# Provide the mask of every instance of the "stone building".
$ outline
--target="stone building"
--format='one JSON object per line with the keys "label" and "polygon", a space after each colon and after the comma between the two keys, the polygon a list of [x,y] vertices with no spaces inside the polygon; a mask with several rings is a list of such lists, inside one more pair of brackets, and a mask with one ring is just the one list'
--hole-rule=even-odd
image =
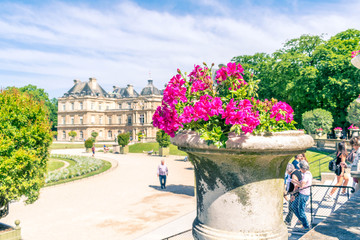
{"label": "stone building", "polygon": [[82,82],[79,80],[74,80],[74,84],[71,89],[58,99],[58,141],[68,141],[72,138],[67,134],[71,131],[75,131],[77,134],[74,141],[83,141],[91,136],[94,131],[98,133],[97,141],[114,141],[117,135],[124,132],[130,132],[132,139],[136,140],[139,132],[145,133],[146,138],[150,140],[155,139],[157,129],[151,125],[153,115],[157,107],[161,105],[162,97],[161,92],[153,84],[153,80],[148,80],[148,85],[142,89],[140,94],[136,92],[132,85],[128,85],[124,88],[114,86],[112,92],[107,92],[100,86],[95,78],[90,78],[88,82]]}

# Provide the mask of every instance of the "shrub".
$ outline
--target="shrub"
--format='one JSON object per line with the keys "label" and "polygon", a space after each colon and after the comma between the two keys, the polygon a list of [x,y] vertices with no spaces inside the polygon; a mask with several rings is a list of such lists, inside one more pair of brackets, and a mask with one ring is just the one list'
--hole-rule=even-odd
{"label": "shrub", "polygon": [[94,143],[92,138],[88,138],[85,142],[84,146],[85,144],[85,148],[92,148],[92,147]]}
{"label": "shrub", "polygon": [[350,103],[350,104],[347,108],[347,112],[348,114],[346,118],[346,119],[348,122],[357,126],[360,126],[360,103],[357,99]]}
{"label": "shrub", "polygon": [[49,121],[49,113],[44,103],[37,101],[26,93],[22,93],[13,88],[5,91],[0,91],[0,188],[0,198],[7,202],[11,200],[16,200],[23,196],[25,197],[27,203],[32,203],[38,199],[40,190],[44,183],[48,157],[49,153],[48,149],[52,141],[51,124]]}
{"label": "shrub", "polygon": [[328,111],[319,108],[303,113],[302,118],[302,123],[308,133],[315,133],[317,128],[318,129],[322,128],[324,133],[327,133],[331,131],[332,125],[334,121],[331,113]]}
{"label": "shrub", "polygon": [[70,131],[68,134],[69,136],[73,138],[77,136],[77,133],[74,131]]}
{"label": "shrub", "polygon": [[170,144],[170,136],[162,130],[159,130],[156,135],[156,140],[159,144],[160,147],[168,147]]}
{"label": "shrub", "polygon": [[94,139],[95,141],[96,139],[96,138],[98,135],[98,133],[96,132],[92,132],[91,135]]}
{"label": "shrub", "polygon": [[130,138],[130,133],[120,133],[120,135],[119,133],[117,137],[118,141],[118,144],[123,147],[124,147],[129,144]]}

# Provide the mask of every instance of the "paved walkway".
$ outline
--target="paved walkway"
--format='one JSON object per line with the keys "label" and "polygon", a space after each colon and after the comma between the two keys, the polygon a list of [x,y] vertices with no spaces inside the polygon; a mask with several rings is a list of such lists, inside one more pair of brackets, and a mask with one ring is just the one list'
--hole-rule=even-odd
{"label": "paved walkway", "polygon": [[[125,155],[97,153],[96,157],[117,163],[117,167],[103,174],[74,182],[41,189],[40,199],[33,204],[28,205],[18,202],[10,204],[10,214],[0,221],[13,226],[16,219],[21,219],[22,235],[24,240],[74,239],[81,240],[116,239],[127,240],[134,239],[152,231],[195,210],[195,201],[193,188],[194,184],[194,178],[192,166],[189,162],[183,162],[183,157],[172,156],[167,158],[156,157],[143,154],[129,154]],[[169,174],[166,190],[161,190],[156,175],[156,169],[161,159],[165,159],[169,169]],[[65,150],[54,150],[53,153],[66,154],[91,155],[82,149],[69,149]]]}

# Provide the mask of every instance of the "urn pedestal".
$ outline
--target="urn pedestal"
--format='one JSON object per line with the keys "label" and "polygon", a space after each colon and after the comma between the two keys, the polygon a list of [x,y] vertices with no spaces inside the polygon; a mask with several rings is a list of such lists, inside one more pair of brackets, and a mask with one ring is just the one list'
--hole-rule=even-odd
{"label": "urn pedestal", "polygon": [[342,131],[340,130],[335,130],[334,133],[335,131],[335,135],[337,139],[340,139],[341,135],[342,135]]}
{"label": "urn pedestal", "polygon": [[172,143],[178,146],[180,150],[187,152],[194,166],[196,181],[197,216],[193,223],[193,235],[195,239],[206,240],[281,239],[288,239],[287,228],[283,221],[283,180],[287,164],[294,155],[304,152],[314,144],[312,137],[300,131],[289,131],[269,134],[265,136],[243,135],[230,135],[225,149],[219,149],[212,145],[208,145],[196,132],[179,132],[172,140]]}

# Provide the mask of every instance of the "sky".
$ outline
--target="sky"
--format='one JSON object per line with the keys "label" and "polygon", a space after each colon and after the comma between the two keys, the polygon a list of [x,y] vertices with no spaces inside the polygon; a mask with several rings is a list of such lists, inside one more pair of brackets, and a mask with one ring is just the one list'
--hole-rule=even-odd
{"label": "sky", "polygon": [[225,64],[236,56],[259,52],[272,53],[283,46],[286,41],[305,34],[318,35],[323,34],[327,38],[350,28],[360,29],[359,12],[360,0],[268,0],[118,0],[86,1],[80,0],[42,1],[4,1],[0,1],[0,90],[9,86],[19,87],[32,84],[44,89],[51,98],[60,97],[73,86],[73,79],[87,81],[91,77],[95,77],[100,85],[107,91],[111,91],[113,86],[124,87],[131,83],[138,92],[147,85],[148,78],[153,79],[154,85],[160,89],[175,75],[178,68],[185,72],[191,72],[195,64]]}

